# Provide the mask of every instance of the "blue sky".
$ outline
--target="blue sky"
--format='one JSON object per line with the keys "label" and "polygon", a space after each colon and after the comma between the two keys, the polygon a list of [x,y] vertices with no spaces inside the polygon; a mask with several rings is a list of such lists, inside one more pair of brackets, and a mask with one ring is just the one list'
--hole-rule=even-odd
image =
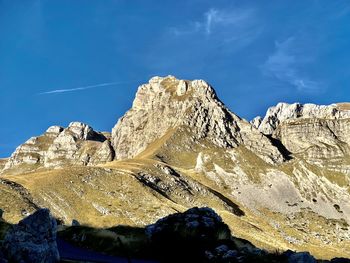
{"label": "blue sky", "polygon": [[281,101],[290,102],[309,102],[324,104],[349,100],[350,52],[350,1],[318,1],[314,0],[274,1],[194,0],[190,1],[114,0],[0,0],[0,157],[6,157],[21,143],[32,136],[42,134],[50,124],[66,126],[69,122],[78,120],[89,124],[97,130],[109,130],[131,105],[135,93],[139,84],[146,82],[153,75],[174,75],[179,78],[192,79],[203,78],[214,86],[219,96],[232,111],[249,120],[257,115],[263,115],[268,107]]}

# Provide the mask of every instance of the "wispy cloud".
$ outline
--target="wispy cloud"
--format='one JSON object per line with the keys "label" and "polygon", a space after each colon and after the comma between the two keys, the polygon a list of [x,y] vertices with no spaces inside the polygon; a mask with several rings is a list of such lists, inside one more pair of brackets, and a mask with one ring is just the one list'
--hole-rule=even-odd
{"label": "wispy cloud", "polygon": [[59,89],[46,91],[36,94],[39,95],[44,95],[61,93],[74,92],[81,91],[89,89],[99,88],[104,87],[117,85],[129,83],[135,82],[137,81],[121,81],[119,82],[111,82],[103,83],[92,85],[79,87],[68,89]]}
{"label": "wispy cloud", "polygon": [[243,29],[246,29],[254,23],[256,19],[255,15],[255,11],[252,9],[233,9],[225,10],[221,9],[211,8],[202,15],[202,19],[198,20],[191,21],[184,25],[170,28],[170,31],[176,36],[186,35],[199,33],[208,36],[219,33],[239,33],[237,32]]}
{"label": "wispy cloud", "polygon": [[266,61],[262,67],[263,73],[269,76],[272,76],[283,82],[284,82],[296,88],[298,91],[303,92],[312,93],[321,91],[324,89],[324,85],[322,82],[310,79],[306,74],[301,72],[300,67],[304,66],[309,63],[313,61],[312,57],[308,54],[304,54],[296,44],[296,37],[290,37],[285,40],[281,42],[275,42],[275,49],[273,53],[268,57]]}
{"label": "wispy cloud", "polygon": [[251,9],[236,9],[227,11],[225,10],[220,10],[212,8],[207,12],[205,14],[205,21],[204,26],[206,35],[210,35],[217,27],[223,27],[227,26],[236,27],[240,27],[244,26],[248,23],[255,19],[254,15],[254,11]]}
{"label": "wispy cloud", "polygon": [[[180,72],[185,75],[187,71],[197,75],[211,68],[217,68],[223,66],[229,57],[253,43],[263,32],[263,26],[256,10],[252,8],[234,7],[224,9],[220,8],[211,8],[207,9],[199,16],[190,17],[187,21],[180,20],[180,23],[166,30],[155,43],[149,51],[148,55],[149,59],[146,66],[152,70],[174,72]],[[214,59],[216,63],[208,63]]]}

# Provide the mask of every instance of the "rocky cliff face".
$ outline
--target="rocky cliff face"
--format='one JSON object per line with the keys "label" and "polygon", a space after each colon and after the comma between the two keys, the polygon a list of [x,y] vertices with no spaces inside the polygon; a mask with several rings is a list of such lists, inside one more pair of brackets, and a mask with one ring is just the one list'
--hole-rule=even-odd
{"label": "rocky cliff face", "polygon": [[148,84],[141,85],[138,90],[132,107],[118,122],[112,130],[112,141],[115,151],[115,156],[117,160],[131,158],[136,156],[146,149],[152,142],[168,133],[179,131],[183,132],[188,131],[192,134],[190,136],[193,141],[198,141],[205,138],[217,146],[228,149],[242,145],[255,152],[262,158],[271,163],[281,163],[284,158],[277,148],[272,144],[268,138],[251,127],[251,125],[228,110],[217,97],[215,91],[209,84],[202,80],[195,80],[191,81],[179,80],[172,76],[163,78],[159,77],[155,77],[150,80]]}
{"label": "rocky cliff face", "polygon": [[34,170],[40,168],[59,168],[68,165],[93,165],[113,160],[114,153],[109,141],[102,133],[95,132],[90,126],[79,122],[73,122],[66,128],[55,126],[49,127],[43,135],[31,138],[17,148],[16,150],[6,162],[3,168],[3,172],[8,172],[12,171],[16,173]]}
{"label": "rocky cliff face", "polygon": [[309,162],[323,166],[333,170],[340,171],[350,174],[349,152],[350,148],[350,111],[347,103],[326,105],[303,104],[296,103],[292,104],[280,103],[277,106],[269,108],[264,119],[257,117],[250,123],[264,134],[270,135],[280,141],[287,150],[296,157],[305,159]]}
{"label": "rocky cliff face", "polygon": [[269,108],[264,118],[257,117],[251,122],[253,126],[263,133],[266,134],[273,134],[274,130],[278,127],[280,123],[290,119],[332,119],[334,120],[350,118],[350,111],[347,106],[347,104],[340,104],[326,105],[304,104],[296,103],[292,104],[284,103],[278,103],[277,105]]}

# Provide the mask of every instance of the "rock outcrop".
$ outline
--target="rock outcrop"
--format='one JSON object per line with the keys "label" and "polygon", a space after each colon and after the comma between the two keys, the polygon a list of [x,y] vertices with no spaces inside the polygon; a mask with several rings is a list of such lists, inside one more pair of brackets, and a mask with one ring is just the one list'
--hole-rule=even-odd
{"label": "rock outcrop", "polygon": [[348,151],[348,147],[350,144],[350,119],[338,120],[337,121],[328,119],[291,119],[285,121],[277,127],[274,133],[275,137],[280,139],[284,146],[292,153],[301,153],[306,151],[307,157],[314,158],[330,158],[343,157]]}
{"label": "rock outcrop", "polygon": [[163,241],[167,240],[170,242],[174,242],[178,241],[182,243],[186,241],[191,242],[214,242],[221,239],[228,239],[231,235],[229,228],[223,221],[221,217],[212,209],[205,207],[202,208],[194,207],[182,213],[176,213],[163,218],[159,220],[154,224],[147,226],[146,231],[149,238],[152,242],[162,244]]}
{"label": "rock outcrop", "polygon": [[13,170],[20,171],[29,171],[44,167],[47,168],[57,168],[69,165],[93,165],[113,160],[114,152],[109,141],[104,134],[95,131],[88,125],[78,122],[71,122],[67,128],[56,126],[49,127],[43,135],[36,137],[32,137],[23,144],[19,146],[7,161],[4,166],[3,171],[8,172]]}
{"label": "rock outcrop", "polygon": [[4,240],[3,249],[5,256],[5,258],[11,262],[19,263],[26,262],[35,262],[50,263],[59,262],[60,259],[56,241],[57,226],[54,218],[52,218],[48,209],[40,209],[40,210],[20,221],[18,225],[14,225],[7,233]]}
{"label": "rock outcrop", "polygon": [[287,120],[292,119],[331,119],[336,120],[350,118],[350,110],[343,104],[322,105],[308,104],[295,103],[291,104],[285,103],[278,103],[277,105],[269,108],[264,118],[260,122],[258,117],[253,120],[253,125],[260,131],[265,134],[273,134],[273,133],[279,125],[281,123]]}
{"label": "rock outcrop", "polygon": [[161,262],[203,262],[202,259],[206,248],[215,246],[219,241],[231,239],[231,232],[227,225],[222,221],[221,217],[209,208],[200,208],[196,207],[188,210],[183,213],[178,213],[170,215],[159,220],[154,224],[146,227],[146,233],[153,247],[154,251],[159,251]]}
{"label": "rock outcrop", "polygon": [[164,77],[155,77],[150,79],[149,83],[140,86],[137,93],[131,109],[121,118],[112,130],[112,143],[115,150],[115,158],[118,160],[132,158],[136,156],[146,149],[152,142],[168,134],[178,131],[183,133],[188,132],[190,133],[189,137],[194,141],[198,141],[205,138],[206,139],[219,147],[228,149],[243,145],[257,154],[266,161],[272,163],[279,163],[283,161],[284,157],[268,138],[259,132],[252,128],[250,124],[229,111],[217,97],[215,91],[209,84],[202,80],[195,80],[191,81],[179,80],[172,76]]}
{"label": "rock outcrop", "polygon": [[298,156],[312,163],[327,167],[333,170],[341,171],[350,174],[350,164],[347,160],[350,152],[350,111],[346,104],[334,104],[326,106],[322,105],[306,104],[295,103],[293,104],[279,103],[277,106],[269,108],[264,118],[260,121],[259,117],[255,118],[252,123],[258,130],[265,134],[270,135],[281,143],[294,157]]}

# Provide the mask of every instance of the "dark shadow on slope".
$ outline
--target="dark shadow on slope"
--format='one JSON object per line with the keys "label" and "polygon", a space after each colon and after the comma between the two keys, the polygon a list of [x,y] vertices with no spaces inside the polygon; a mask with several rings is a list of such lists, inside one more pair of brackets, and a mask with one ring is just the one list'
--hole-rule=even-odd
{"label": "dark shadow on slope", "polygon": [[274,138],[270,135],[265,135],[271,142],[273,146],[275,146],[280,152],[287,161],[293,159],[292,154],[283,144],[279,139]]}
{"label": "dark shadow on slope", "polygon": [[60,238],[57,238],[57,246],[60,253],[61,261],[66,262],[79,262],[84,259],[84,262],[93,262],[114,263],[126,263],[130,262],[127,258],[108,255],[103,254],[86,248],[76,246],[71,243],[64,240]]}
{"label": "dark shadow on slope", "polygon": [[245,215],[244,211],[239,208],[240,207],[228,198],[222,194],[217,191],[212,189],[208,187],[207,189],[214,195],[223,201],[225,204],[231,208],[233,213],[238,216],[243,216]]}
{"label": "dark shadow on slope", "polygon": [[60,252],[63,258],[68,259],[77,260],[76,253],[80,251],[82,254],[80,259],[84,258],[84,254],[81,252],[87,251],[90,261],[95,262],[114,262],[110,260],[120,260],[115,262],[150,262],[154,257],[151,251],[150,245],[146,236],[145,229],[143,228],[127,226],[118,226],[110,228],[95,228],[87,226],[72,226],[58,232],[59,245],[61,244]]}

